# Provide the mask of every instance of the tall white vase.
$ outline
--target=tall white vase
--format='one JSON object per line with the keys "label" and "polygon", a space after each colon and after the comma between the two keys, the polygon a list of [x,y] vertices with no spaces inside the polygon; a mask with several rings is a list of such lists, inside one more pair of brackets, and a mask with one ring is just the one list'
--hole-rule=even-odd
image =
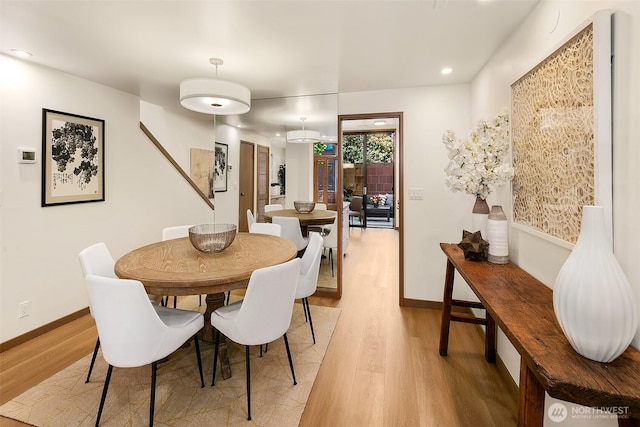
{"label": "tall white vase", "polygon": [[481,231],[482,238],[486,240],[487,236],[487,232],[486,228],[489,211],[489,207],[485,199],[481,199],[480,197],[477,197],[472,210],[472,228],[471,232]]}
{"label": "tall white vase", "polygon": [[610,239],[605,227],[604,210],[601,206],[584,206],[581,230],[575,247],[558,274],[554,287],[553,298],[554,311],[562,330],[575,351],[585,357],[595,361],[609,363],[625,351],[632,340],[638,327],[638,314],[630,284],[614,256]]}
{"label": "tall white vase", "polygon": [[506,264],[509,262],[508,235],[508,221],[501,205],[493,205],[488,216],[486,228],[487,230],[487,236],[486,238],[489,243],[488,254],[488,261],[495,264]]}

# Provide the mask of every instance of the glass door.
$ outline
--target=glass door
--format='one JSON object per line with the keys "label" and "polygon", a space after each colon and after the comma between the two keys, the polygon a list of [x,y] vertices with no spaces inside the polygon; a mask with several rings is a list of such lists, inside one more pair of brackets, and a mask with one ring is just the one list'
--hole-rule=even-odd
{"label": "glass door", "polygon": [[337,210],[336,186],[337,182],[337,157],[318,156],[314,156],[314,186],[315,202],[327,204],[327,208],[330,210]]}

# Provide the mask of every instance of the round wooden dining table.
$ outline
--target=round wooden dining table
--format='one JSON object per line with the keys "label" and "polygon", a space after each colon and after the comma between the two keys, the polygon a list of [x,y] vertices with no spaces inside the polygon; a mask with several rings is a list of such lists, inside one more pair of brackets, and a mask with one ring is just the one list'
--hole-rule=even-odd
{"label": "round wooden dining table", "polygon": [[284,209],[282,210],[277,210],[264,213],[265,222],[272,222],[272,218],[276,216],[289,217],[293,217],[298,218],[303,236],[308,236],[308,229],[309,225],[324,225],[333,223],[337,215],[337,211],[327,210],[319,210],[315,209],[309,213],[301,213],[294,209]]}
{"label": "round wooden dining table", "polygon": [[[294,258],[297,253],[295,245],[288,240],[275,236],[260,234],[239,232],[230,246],[221,252],[210,254],[203,253],[195,249],[188,238],[182,238],[158,242],[134,250],[121,257],[115,264],[115,273],[119,278],[139,280],[144,286],[148,294],[166,296],[195,295],[207,294],[204,326],[201,336],[203,341],[214,342],[214,329],[210,322],[211,312],[224,305],[225,293],[231,290],[246,287],[253,271],[257,269],[284,263]],[[225,345],[219,360],[224,361],[222,370],[223,378],[231,377]]]}

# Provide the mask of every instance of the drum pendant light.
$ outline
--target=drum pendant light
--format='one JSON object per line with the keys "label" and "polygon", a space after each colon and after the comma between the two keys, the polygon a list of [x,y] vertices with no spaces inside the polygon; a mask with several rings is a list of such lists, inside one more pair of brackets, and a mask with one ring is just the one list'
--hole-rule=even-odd
{"label": "drum pendant light", "polygon": [[182,106],[190,110],[206,114],[221,115],[244,114],[250,110],[251,102],[251,95],[249,89],[239,84],[217,78],[218,66],[223,64],[223,60],[218,58],[210,58],[209,62],[216,67],[216,78],[196,78],[184,80],[180,84],[180,102]]}
{"label": "drum pendant light", "polygon": [[301,117],[300,119],[302,122],[302,130],[287,131],[287,143],[316,143],[321,142],[320,135],[318,131],[309,130],[305,130],[304,122],[306,119],[306,117]]}

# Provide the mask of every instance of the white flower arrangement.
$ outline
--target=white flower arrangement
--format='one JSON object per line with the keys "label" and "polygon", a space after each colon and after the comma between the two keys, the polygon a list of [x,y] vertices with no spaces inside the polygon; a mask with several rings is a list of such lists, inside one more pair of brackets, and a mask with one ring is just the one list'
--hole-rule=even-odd
{"label": "white flower arrangement", "polygon": [[497,186],[502,185],[512,180],[515,170],[506,162],[509,149],[509,118],[508,113],[502,113],[490,122],[480,121],[475,128],[466,139],[458,139],[452,131],[447,130],[443,136],[442,141],[448,151],[449,163],[445,170],[446,176],[445,183],[453,192],[462,191],[480,198],[484,200],[491,192],[491,185]]}

